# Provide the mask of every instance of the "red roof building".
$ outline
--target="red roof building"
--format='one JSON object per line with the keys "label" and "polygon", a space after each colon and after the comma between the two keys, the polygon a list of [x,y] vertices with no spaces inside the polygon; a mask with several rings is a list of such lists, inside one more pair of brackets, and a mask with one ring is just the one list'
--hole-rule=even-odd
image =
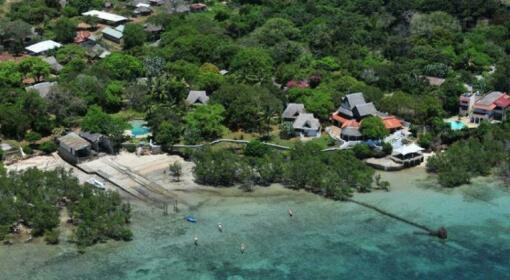
{"label": "red roof building", "polygon": [[394,116],[386,116],[381,118],[384,124],[385,128],[391,131],[394,130],[399,129],[403,127],[402,123],[399,119]]}
{"label": "red roof building", "polygon": [[477,100],[473,107],[473,112],[470,118],[471,122],[476,123],[483,121],[493,121],[491,120],[501,121],[505,120],[510,110],[510,97],[507,93],[496,92],[491,92],[481,98]]}
{"label": "red roof building", "polygon": [[78,31],[75,38],[74,37],[74,42],[78,44],[81,43],[86,42],[89,38],[91,36],[91,32],[87,31]]}
{"label": "red roof building", "polygon": [[309,88],[310,86],[308,82],[303,80],[291,80],[287,82],[287,88],[290,89],[294,88],[298,88],[302,89]]}
{"label": "red roof building", "polygon": [[495,101],[495,105],[500,108],[503,109],[505,109],[510,106],[510,96],[506,94],[505,94]]}

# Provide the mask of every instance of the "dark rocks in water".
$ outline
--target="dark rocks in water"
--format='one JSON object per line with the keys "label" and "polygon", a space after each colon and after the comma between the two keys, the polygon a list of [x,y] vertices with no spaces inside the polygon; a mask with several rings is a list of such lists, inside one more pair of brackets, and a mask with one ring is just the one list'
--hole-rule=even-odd
{"label": "dark rocks in water", "polygon": [[448,236],[447,230],[443,227],[440,227],[437,231],[433,232],[432,230],[430,233],[430,235],[436,236],[441,239],[446,240]]}
{"label": "dark rocks in water", "polygon": [[5,245],[13,245],[13,242],[10,240],[6,240],[2,243]]}

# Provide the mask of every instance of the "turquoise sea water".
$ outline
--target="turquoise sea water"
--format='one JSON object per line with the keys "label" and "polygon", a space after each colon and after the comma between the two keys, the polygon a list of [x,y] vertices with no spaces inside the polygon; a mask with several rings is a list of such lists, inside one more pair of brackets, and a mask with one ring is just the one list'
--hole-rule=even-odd
{"label": "turquoise sea water", "polygon": [[[196,205],[177,214],[163,215],[158,209],[137,205],[132,222],[136,240],[129,242],[112,242],[96,246],[81,255],[70,245],[49,246],[34,244],[23,244],[0,248],[0,263],[1,279],[266,279],[508,279],[510,275],[510,196],[508,188],[490,179],[477,180],[473,185],[452,190],[442,190],[432,184],[421,169],[395,173],[383,173],[383,178],[392,182],[392,191],[357,195],[356,199],[368,202],[433,228],[444,226],[449,230],[449,241],[442,241],[422,234],[416,229],[350,203],[333,202],[308,193],[290,191],[277,187],[257,189],[254,193],[248,194],[232,189],[216,191],[204,191],[197,195]],[[192,213],[198,220],[197,224],[186,223],[183,218]],[[240,254],[240,243],[246,244],[246,254]],[[219,221],[224,225],[224,232],[220,233],[216,226]],[[199,237],[199,246],[193,246],[193,236]],[[290,218],[287,214],[288,207],[293,209],[294,217]]]}

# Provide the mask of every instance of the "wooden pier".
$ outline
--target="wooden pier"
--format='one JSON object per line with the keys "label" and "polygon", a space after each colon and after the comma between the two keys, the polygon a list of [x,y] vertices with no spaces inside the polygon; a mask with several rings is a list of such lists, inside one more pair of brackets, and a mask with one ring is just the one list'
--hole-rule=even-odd
{"label": "wooden pier", "polygon": [[434,230],[424,225],[422,225],[404,218],[394,214],[388,212],[375,206],[371,205],[367,203],[351,199],[347,199],[347,201],[357,204],[361,206],[375,211],[381,214],[412,226],[427,232],[428,235],[437,237],[444,240],[447,239],[447,232],[445,228],[441,226],[438,230]]}

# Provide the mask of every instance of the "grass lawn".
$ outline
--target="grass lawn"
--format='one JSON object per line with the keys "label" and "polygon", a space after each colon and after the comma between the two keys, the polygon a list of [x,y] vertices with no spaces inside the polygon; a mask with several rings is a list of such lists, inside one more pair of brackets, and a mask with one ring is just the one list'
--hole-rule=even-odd
{"label": "grass lawn", "polygon": [[127,109],[129,110],[122,110],[114,114],[112,114],[112,116],[117,117],[125,121],[135,120],[142,119],[142,120],[145,119],[145,113],[141,112],[133,111],[135,110],[131,110]]}

